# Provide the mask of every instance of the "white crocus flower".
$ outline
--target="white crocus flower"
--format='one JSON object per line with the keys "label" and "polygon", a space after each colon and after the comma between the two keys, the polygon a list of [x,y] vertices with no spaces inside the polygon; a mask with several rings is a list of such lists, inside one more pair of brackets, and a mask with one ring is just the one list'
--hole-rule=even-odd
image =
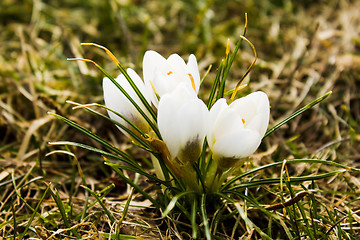
{"label": "white crocus flower", "polygon": [[187,65],[185,62],[178,54],[171,54],[167,60],[158,53],[154,51],[150,50],[145,53],[143,60],[143,73],[144,81],[148,89],[151,89],[153,92],[152,101],[155,106],[159,105],[158,104],[158,98],[174,90],[179,84],[184,83],[187,88],[191,89],[195,92],[198,93],[200,85],[200,77],[196,57],[192,54],[190,55]]}
{"label": "white crocus flower", "polygon": [[[212,107],[210,111],[210,120],[207,138],[208,143],[213,155],[214,159],[220,162],[217,164],[225,166],[231,165],[232,160],[244,158],[254,153],[259,146],[268,126],[270,109],[267,95],[261,91],[252,93],[245,97],[236,100],[229,105],[228,106],[225,99],[219,99]],[[222,159],[225,163],[221,163]]]}
{"label": "white crocus flower", "polygon": [[[115,85],[109,78],[105,77],[103,81],[104,100],[107,107],[122,115],[126,118],[131,122],[143,132],[148,133],[152,130],[149,124],[128,99]],[[137,104],[144,112],[147,116],[151,116],[148,111],[127,80],[124,75],[120,74],[115,80],[129,95]],[[128,74],[145,98],[150,104],[150,97],[148,93],[144,83],[135,71],[128,67],[127,72]],[[120,117],[114,113],[110,111],[108,111],[110,118],[122,124],[131,130],[135,133],[139,135],[137,131],[133,129],[128,123]],[[128,135],[123,129],[119,128],[124,134],[128,136]]]}
{"label": "white crocus flower", "polygon": [[200,155],[207,128],[208,109],[202,100],[198,99],[194,91],[187,88],[186,84],[180,84],[173,92],[163,95],[159,101],[157,121],[160,133],[169,151],[171,160],[179,161],[183,164],[187,164],[196,161]]}

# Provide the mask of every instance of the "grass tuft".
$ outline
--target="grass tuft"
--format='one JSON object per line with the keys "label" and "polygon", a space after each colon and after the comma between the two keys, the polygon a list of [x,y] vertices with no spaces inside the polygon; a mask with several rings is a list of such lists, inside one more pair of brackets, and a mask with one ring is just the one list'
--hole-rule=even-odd
{"label": "grass tuft", "polygon": [[[82,1],[78,0],[56,1],[4,0],[0,4],[0,239],[202,239],[357,239],[360,222],[359,212],[360,104],[359,82],[360,76],[359,38],[360,26],[360,1],[249,1],[176,1]],[[145,50],[153,49],[166,56],[174,52],[184,56],[192,53],[196,55],[203,78],[202,89],[204,96],[211,95],[206,106],[211,107],[214,99],[234,93],[240,80],[248,86],[236,94],[241,96],[253,91],[262,90],[268,94],[271,102],[271,132],[276,128],[276,132],[266,137],[258,151],[222,189],[234,197],[217,209],[207,208],[203,201],[216,201],[223,196],[208,197],[191,209],[181,205],[181,195],[174,200],[158,199],[158,182],[151,178],[154,173],[148,170],[148,154],[128,143],[112,123],[98,116],[107,114],[102,107],[91,113],[75,110],[66,101],[85,103],[94,102],[102,104],[101,74],[96,68],[81,61],[66,61],[70,56],[79,59],[92,59],[114,78],[118,75],[118,69],[104,51],[80,46],[81,42],[96,42],[110,49],[125,69],[129,66],[139,71]],[[165,219],[154,208],[160,201],[172,203],[169,207],[182,209],[191,220],[190,225],[184,221],[184,214],[168,214]],[[246,37],[256,47],[257,61],[251,73],[242,80],[243,75],[254,60],[251,47],[236,41],[246,32]],[[226,84],[218,96],[211,84],[224,84],[226,78]],[[108,153],[105,149],[122,150],[127,153],[121,156]],[[305,105],[326,97],[325,101],[310,109]],[[231,53],[239,52],[220,60],[228,46]],[[148,181],[133,172],[147,173]],[[206,218],[201,223],[196,207]],[[295,109],[300,109],[301,115],[292,115]],[[67,125],[53,117],[67,119]],[[90,139],[78,129],[95,138]],[[99,141],[95,136],[103,138],[106,142]]]}

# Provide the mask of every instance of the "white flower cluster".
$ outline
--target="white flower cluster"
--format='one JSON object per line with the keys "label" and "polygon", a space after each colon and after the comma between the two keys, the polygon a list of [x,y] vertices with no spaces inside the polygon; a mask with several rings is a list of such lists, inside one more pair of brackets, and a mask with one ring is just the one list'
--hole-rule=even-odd
{"label": "white flower cluster", "polygon": [[[118,83],[138,105],[157,125],[162,138],[166,145],[171,159],[176,159],[182,163],[195,161],[200,157],[205,137],[214,160],[220,162],[225,159],[235,161],[253,154],[259,146],[268,126],[270,109],[267,95],[263,92],[255,92],[233,101],[229,106],[224,98],[217,100],[209,111],[202,100],[198,98],[200,83],[200,78],[197,61],[194,55],[190,55],[187,65],[179,55],[173,53],[167,60],[155,51],[146,51],[143,61],[143,82],[133,69],[127,69],[128,74],[147,101],[157,112],[157,123],[151,116],[123,74],[115,78]],[[105,103],[107,107],[121,114],[129,120],[143,132],[152,136],[152,129],[149,124],[133,105],[108,78],[103,78],[103,86]],[[109,111],[110,117],[131,129],[131,126],[113,112]]]}

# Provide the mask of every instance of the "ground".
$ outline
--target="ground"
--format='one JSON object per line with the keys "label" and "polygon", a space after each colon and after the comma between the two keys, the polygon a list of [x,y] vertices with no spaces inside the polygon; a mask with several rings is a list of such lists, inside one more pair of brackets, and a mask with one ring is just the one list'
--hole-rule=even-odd
{"label": "ground", "polygon": [[[121,218],[119,230],[123,238],[134,236],[141,238],[189,239],[191,235],[187,224],[174,217],[163,220],[153,206],[136,192],[127,214],[123,215],[124,205],[130,195],[130,189],[109,167],[105,166],[101,156],[79,148],[55,146],[48,143],[63,140],[83,143],[102,149],[101,145],[47,113],[55,112],[70,119],[91,130],[146,165],[149,155],[135,147],[110,123],[81,109],[75,110],[66,100],[82,103],[103,103],[102,88],[102,74],[91,63],[66,61],[71,57],[92,59],[115,77],[120,71],[102,50],[88,46],[80,46],[81,42],[92,42],[108,47],[125,67],[132,67],[141,75],[143,53],[150,49],[157,51],[166,57],[175,52],[186,58],[192,53],[197,57],[201,76],[213,65],[203,84],[200,96],[205,98],[209,92],[229,39],[231,52],[243,33],[247,13],[246,38],[254,44],[257,54],[257,61],[249,76],[243,81],[249,85],[243,90],[244,94],[259,90],[267,92],[271,105],[270,128],[310,102],[332,90],[327,99],[289,122],[265,139],[247,168],[295,159],[322,159],[355,168],[360,168],[360,95],[359,91],[360,75],[360,26],[360,1],[292,1],[288,0],[268,1],[194,1],[147,1],[137,0],[81,1],[3,0],[0,4],[0,188],[0,237],[6,239],[14,236],[37,239],[68,238],[77,234],[94,239],[107,238],[109,233],[115,233],[116,225],[111,222],[96,198],[80,186],[85,185],[95,193],[111,186],[111,191],[101,195],[104,206],[114,215],[117,224]],[[307,187],[312,186],[317,192],[310,196],[305,195],[299,200],[303,207],[290,205],[308,212],[313,236],[294,223],[282,228],[279,234],[270,231],[273,238],[286,239],[293,233],[301,233],[300,239],[332,238],[356,239],[359,227],[358,203],[360,185],[358,172],[345,171],[320,180],[302,183]],[[229,73],[227,91],[232,89],[254,59],[253,49],[244,42]],[[289,191],[282,193],[283,186],[274,184],[251,190],[261,204],[270,205],[289,199]],[[301,163],[288,165],[286,172],[292,177],[321,174],[338,170],[330,165]],[[234,236],[248,238],[260,238],[241,223]],[[263,179],[280,177],[283,173],[279,167],[268,169],[260,174]],[[250,212],[248,216],[264,230],[271,221],[267,219],[265,226],[259,214]],[[139,186],[154,195],[156,186],[140,177]],[[231,238],[231,232],[219,226],[219,234],[224,238]],[[276,210],[278,216],[286,218],[286,211]],[[303,186],[298,185],[293,187],[298,193]],[[131,179],[134,173],[128,172]]]}

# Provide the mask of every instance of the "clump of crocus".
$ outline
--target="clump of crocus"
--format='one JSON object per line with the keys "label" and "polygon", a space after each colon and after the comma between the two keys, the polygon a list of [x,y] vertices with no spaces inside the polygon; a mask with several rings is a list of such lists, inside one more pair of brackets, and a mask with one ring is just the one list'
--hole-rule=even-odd
{"label": "clump of crocus", "polygon": [[[107,107],[122,115],[142,131],[156,141],[156,150],[160,152],[168,166],[179,178],[184,179],[189,188],[196,191],[202,191],[199,185],[199,181],[194,168],[201,154],[206,137],[213,162],[208,169],[205,191],[215,191],[237,165],[245,158],[252,154],[259,146],[267,128],[269,120],[269,102],[266,94],[262,92],[256,92],[234,101],[229,106],[224,98],[217,100],[209,111],[203,101],[197,97],[200,85],[200,76],[195,55],[190,55],[187,65],[179,55],[173,53],[167,60],[155,51],[146,51],[143,61],[143,71],[144,81],[131,69],[127,69],[127,73],[147,101],[153,105],[157,112],[157,127],[161,135],[158,139],[153,133],[149,124],[124,94],[106,77],[103,82],[105,103]],[[137,96],[125,77],[122,73],[116,80],[143,111],[150,118],[149,112]],[[124,120],[113,112],[108,111],[111,118],[128,126]],[[157,175],[163,177],[158,163],[154,162]]]}
{"label": "clump of crocus", "polygon": [[213,183],[216,190],[219,186],[235,167],[242,163],[242,160],[254,153],[259,146],[268,126],[270,110],[269,101],[267,95],[263,92],[258,91],[250,94],[245,97],[236,100],[229,105],[224,98],[220,99],[214,104],[210,110],[207,136],[207,140],[214,162],[213,167],[208,176],[207,182],[210,184],[209,188],[214,188]]}
{"label": "clump of crocus", "polygon": [[[230,45],[228,41],[224,62],[220,64],[206,104],[198,96],[201,81],[197,61],[194,55],[190,55],[187,63],[176,53],[166,59],[154,51],[146,51],[143,61],[143,81],[133,69],[125,70],[112,53],[104,47],[94,44],[82,44],[96,46],[106,51],[122,73],[115,79],[93,61],[88,59],[74,59],[93,63],[106,76],[103,80],[105,106],[98,104],[89,104],[83,105],[75,103],[76,108],[83,108],[116,124],[118,128],[138,146],[150,153],[156,176],[150,173],[128,153],[119,149],[89,130],[70,120],[56,114],[51,114],[76,128],[104,146],[106,151],[82,144],[69,142],[61,142],[57,144],[72,145],[90,150],[103,155],[105,163],[109,166],[127,183],[149,200],[153,205],[162,210],[163,216],[168,215],[175,206],[189,219],[193,232],[192,237],[196,239],[204,232],[207,239],[212,239],[207,208],[213,210],[219,207],[210,223],[218,224],[225,208],[230,210],[226,217],[231,216],[236,212],[227,205],[232,203],[241,217],[246,222],[248,229],[257,229],[249,219],[237,200],[247,197],[238,190],[243,188],[243,174],[230,177],[259,146],[262,139],[285,123],[321,101],[331,94],[330,92],[310,103],[267,131],[270,111],[269,99],[264,92],[258,91],[241,98],[235,99],[237,92],[244,87],[242,81],[250,71],[256,60],[256,52],[254,46],[242,35],[230,57]],[[247,41],[254,50],[255,59],[233,90],[230,99],[226,98],[225,85],[228,72],[243,39]],[[144,190],[134,181],[126,175],[124,171],[136,172],[161,187],[156,199]],[[90,108],[94,106],[102,107],[108,110],[108,117]],[[197,224],[200,217],[202,224]],[[267,180],[261,182],[267,185]],[[260,167],[253,172],[264,168]]]}

